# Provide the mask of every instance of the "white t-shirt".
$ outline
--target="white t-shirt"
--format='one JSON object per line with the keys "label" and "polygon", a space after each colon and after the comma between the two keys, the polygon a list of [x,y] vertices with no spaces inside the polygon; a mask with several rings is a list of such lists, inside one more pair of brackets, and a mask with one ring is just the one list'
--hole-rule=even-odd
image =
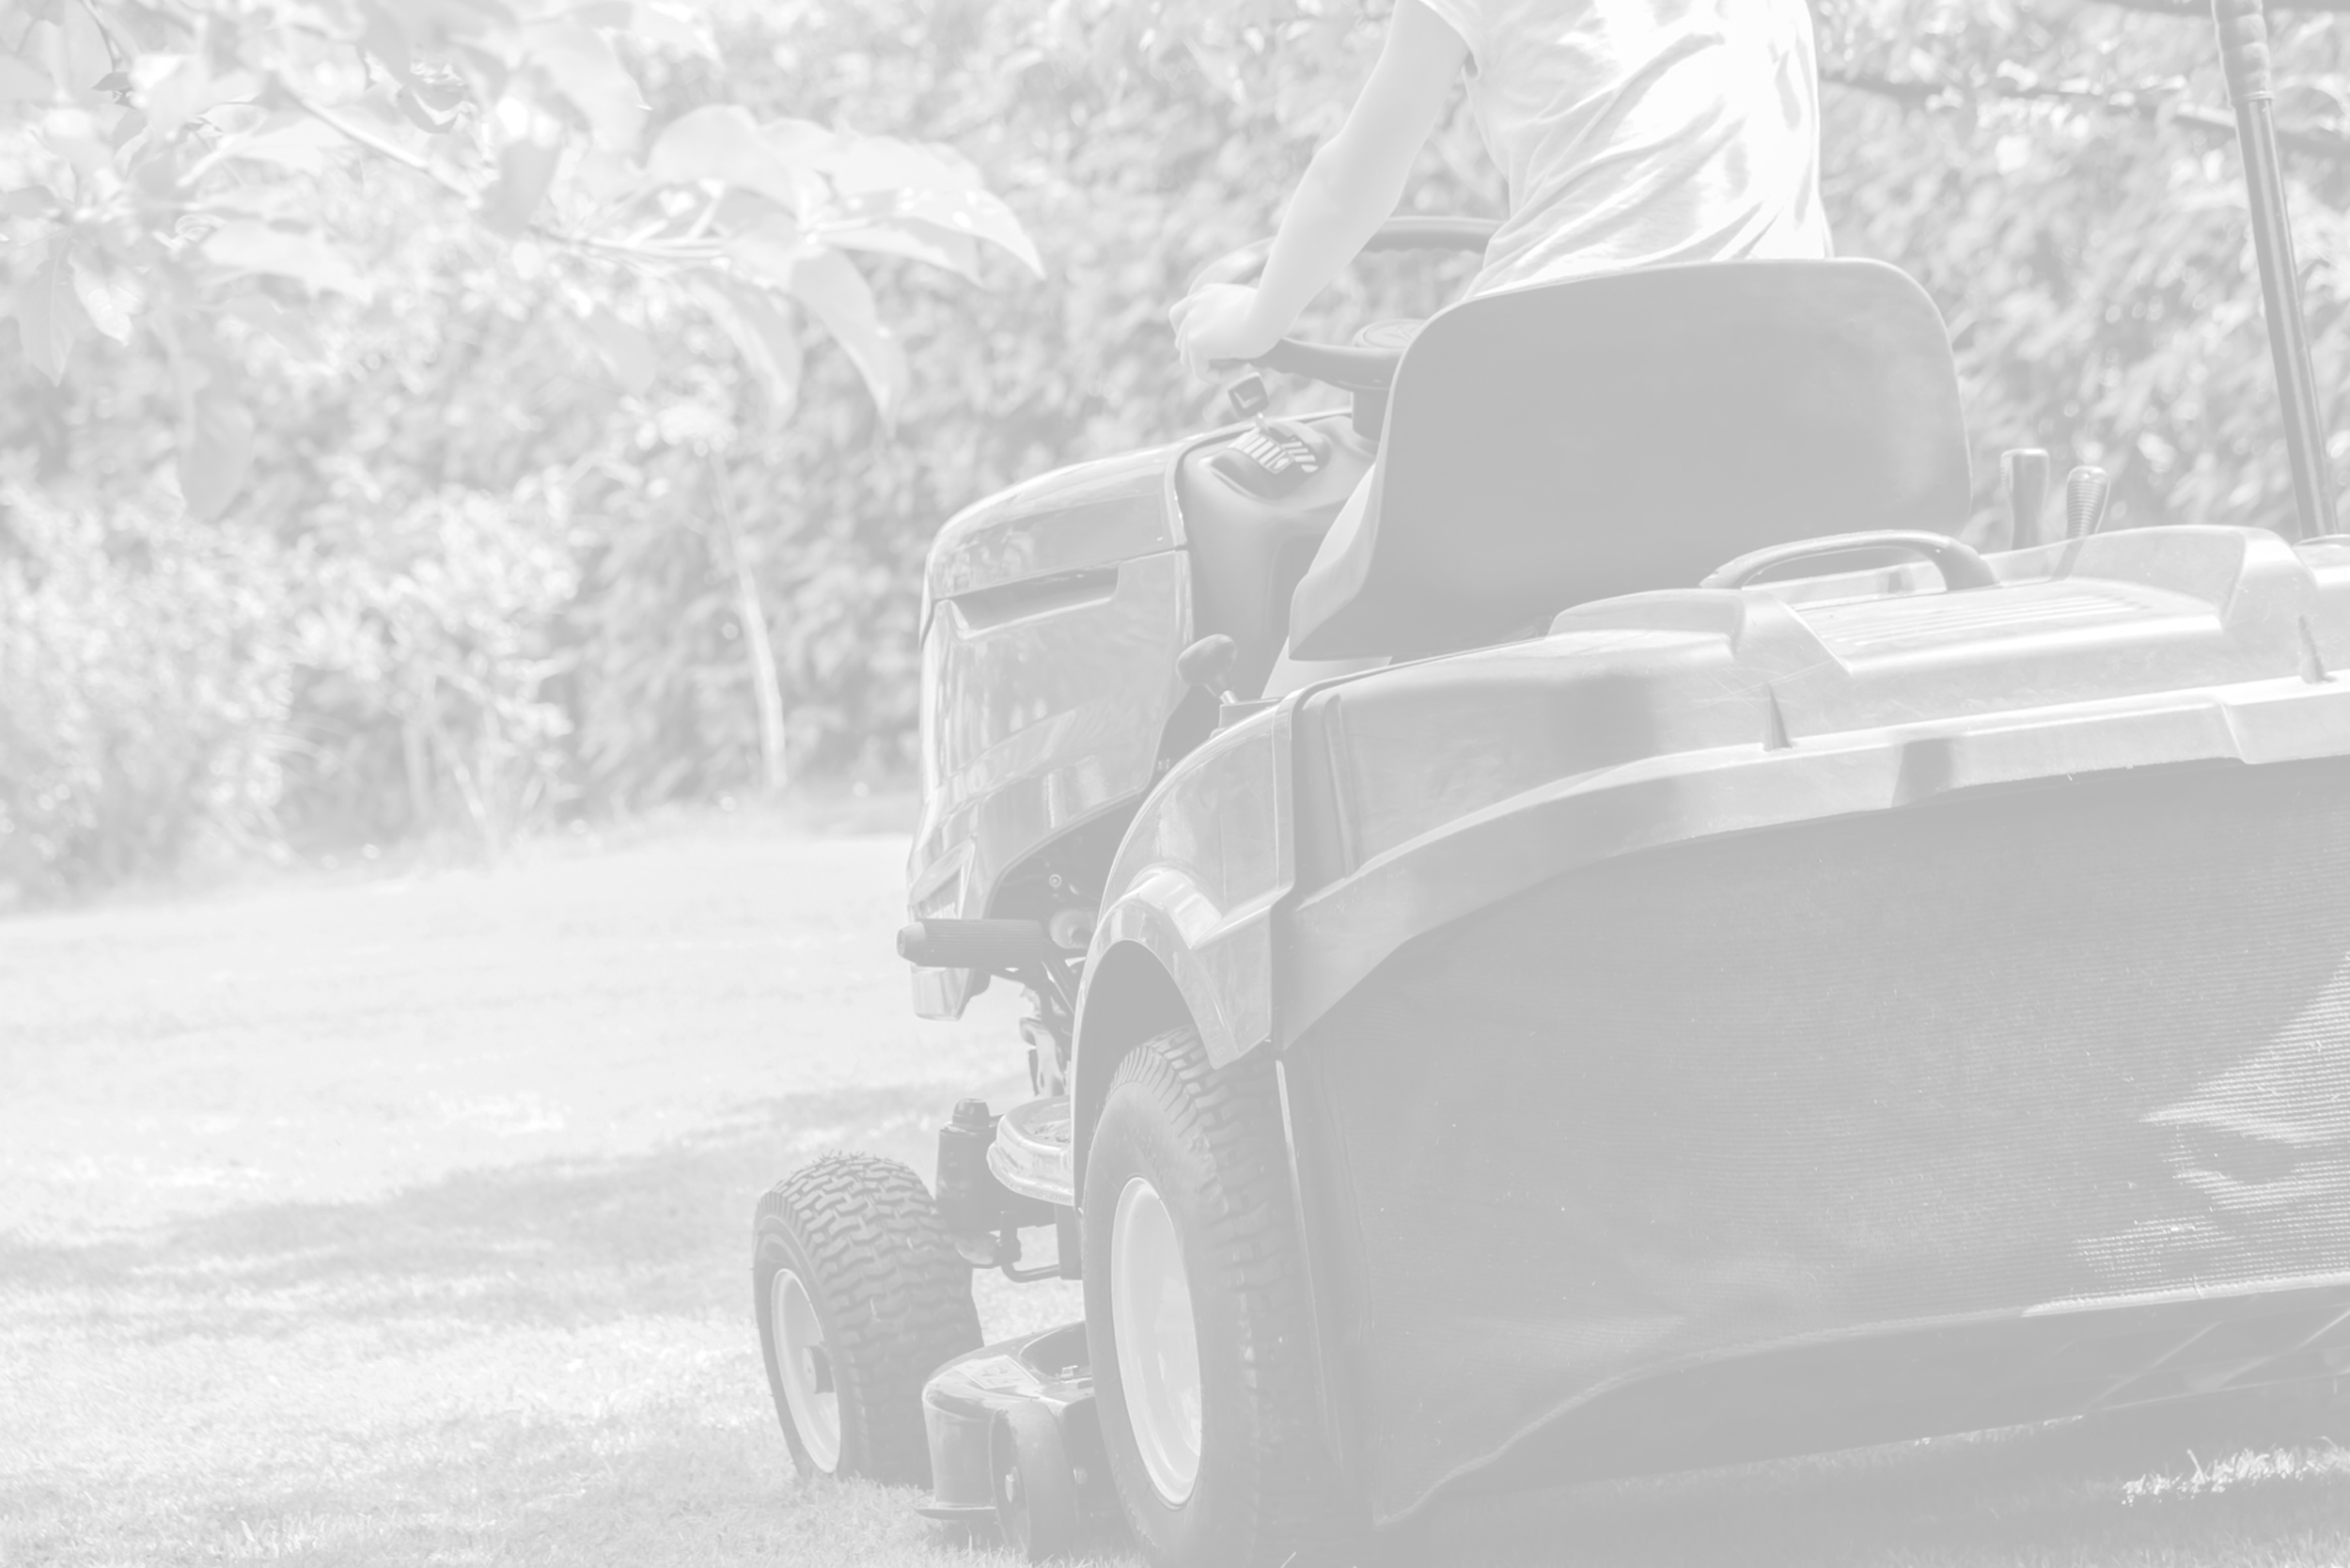
{"label": "white t-shirt", "polygon": [[1811,23],[1805,0],[1421,0],[1462,37],[1471,56],[1470,106],[1489,151],[1507,175],[1511,214],[1489,247],[1473,293],[1633,267],[1746,258],[1820,258],[1832,252],[1818,189],[1817,75]]}

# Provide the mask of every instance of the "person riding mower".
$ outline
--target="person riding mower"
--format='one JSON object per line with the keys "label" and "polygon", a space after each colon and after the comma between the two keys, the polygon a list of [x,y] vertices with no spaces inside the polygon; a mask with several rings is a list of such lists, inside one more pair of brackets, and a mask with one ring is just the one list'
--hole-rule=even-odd
{"label": "person riding mower", "polygon": [[[966,1100],[940,1131],[935,1182],[872,1155],[830,1155],[789,1175],[758,1206],[753,1273],[760,1336],[785,1438],[803,1472],[929,1482],[932,1516],[987,1526],[1039,1561],[1121,1521],[1154,1561],[1182,1568],[1352,1560],[1457,1497],[2032,1422],[2350,1374],[2350,539],[2337,532],[2277,174],[2260,0],[2217,0],[2298,504],[2296,538],[2235,520],[2107,529],[2100,474],[2074,474],[2060,527],[2044,517],[2045,453],[2010,453],[2010,549],[1967,547],[1969,454],[1947,329],[1920,289],[1885,263],[1785,256],[1637,268],[1492,291],[1346,345],[1283,339],[1257,360],[1350,391],[1349,409],[1238,426],[1046,475],[960,513],[931,549],[922,621],[924,790],[900,945],[922,1015],[954,1017],[984,984],[1021,986],[1032,1097],[1001,1111]],[[983,1346],[970,1290],[973,1269],[1082,1281],[1084,1321]],[[1371,246],[1485,249],[1494,225],[1414,217],[1384,225]],[[1356,666],[1265,694],[1282,648]]]}

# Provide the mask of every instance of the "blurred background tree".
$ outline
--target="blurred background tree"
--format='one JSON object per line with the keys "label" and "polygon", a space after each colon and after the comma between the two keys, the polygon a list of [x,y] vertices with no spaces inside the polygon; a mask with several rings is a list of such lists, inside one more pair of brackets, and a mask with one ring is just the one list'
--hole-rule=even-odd
{"label": "blurred background tree", "polygon": [[[1164,311],[1204,260],[1267,231],[1308,154],[1336,125],[1378,39],[1386,0],[746,0],[536,6],[490,0],[22,0],[0,22],[0,269],[18,338],[0,374],[0,877],[38,894],[169,864],[207,840],[307,852],[441,832],[493,844],[534,823],[762,787],[791,770],[893,775],[910,759],[921,552],[942,520],[979,495],[1049,466],[1196,430],[1221,415],[1171,362]],[[2280,520],[2290,507],[2225,102],[2203,8],[2187,0],[1819,0],[1827,200],[1841,248],[1908,267],[1950,319],[1978,447],[1978,537],[1997,535],[1997,450],[2031,442],[2115,471],[2117,522]],[[2333,4],[2277,15],[2286,139],[2321,381],[2330,396],[2350,362],[2341,257],[2350,199],[2350,83]],[[1435,307],[1468,270],[1402,259],[1366,267],[1317,309],[1324,329]],[[1464,116],[1432,143],[1407,202],[1419,210],[1499,212],[1504,196]]]}

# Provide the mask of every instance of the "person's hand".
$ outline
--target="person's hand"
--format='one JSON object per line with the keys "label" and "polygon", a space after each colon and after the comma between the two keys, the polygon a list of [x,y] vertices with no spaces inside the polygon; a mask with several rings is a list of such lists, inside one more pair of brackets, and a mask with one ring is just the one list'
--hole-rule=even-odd
{"label": "person's hand", "polygon": [[1175,329],[1179,357],[1191,372],[1204,380],[1217,379],[1212,362],[1254,359],[1270,351],[1282,336],[1280,329],[1267,330],[1255,321],[1258,290],[1241,285],[1211,285],[1196,291],[1175,305],[1169,315]]}

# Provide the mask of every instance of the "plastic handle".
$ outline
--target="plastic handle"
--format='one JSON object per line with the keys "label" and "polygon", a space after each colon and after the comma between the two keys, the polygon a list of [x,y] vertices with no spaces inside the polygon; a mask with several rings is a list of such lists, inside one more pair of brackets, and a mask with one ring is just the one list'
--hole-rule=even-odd
{"label": "plastic handle", "polygon": [[2273,76],[2264,0],[2213,0],[2213,11],[2231,101],[2239,103],[2250,99],[2273,97]]}
{"label": "plastic handle", "polygon": [[1185,648],[1177,658],[1177,673],[1186,685],[1200,688],[1219,697],[1223,693],[1238,657],[1239,650],[1235,640],[1226,634],[1211,634]]}
{"label": "plastic handle", "polygon": [[2096,533],[2103,524],[2110,495],[2110,480],[2105,469],[2092,465],[2075,467],[2068,476],[2066,489],[2067,539],[2079,539]]}
{"label": "plastic handle", "polygon": [[1739,557],[1709,574],[1700,586],[1706,588],[1739,588],[1771,569],[1805,560],[1863,550],[1898,550],[1928,559],[1938,569],[1947,590],[1959,590],[1995,587],[1998,579],[1979,553],[1954,538],[1924,531],[1885,530],[1825,536],[1764,548]]}
{"label": "plastic handle", "polygon": [[2015,448],[2002,453],[2002,467],[2006,482],[2011,521],[2011,546],[2019,550],[2038,543],[2042,517],[2044,511],[2050,474],[2049,453],[2043,448]]}

